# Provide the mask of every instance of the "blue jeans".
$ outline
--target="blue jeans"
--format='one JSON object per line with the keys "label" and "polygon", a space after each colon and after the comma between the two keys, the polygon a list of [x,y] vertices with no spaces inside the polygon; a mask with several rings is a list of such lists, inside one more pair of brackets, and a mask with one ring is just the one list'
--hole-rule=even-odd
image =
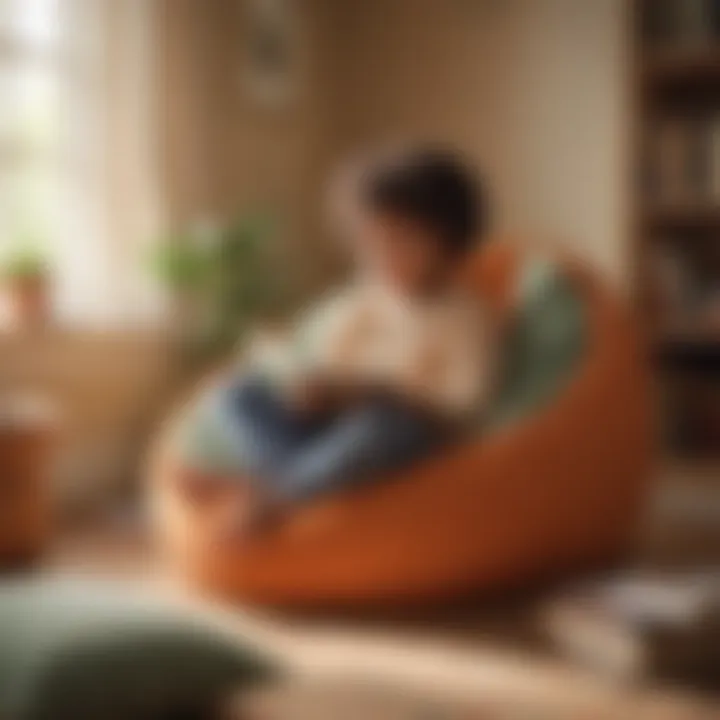
{"label": "blue jeans", "polygon": [[231,391],[231,415],[242,440],[249,472],[280,498],[291,501],[302,500],[367,479],[378,473],[406,465],[423,457],[438,447],[444,436],[438,425],[398,402],[384,401],[371,401],[329,419],[318,420],[305,417],[289,409],[270,384],[259,377],[250,377]]}

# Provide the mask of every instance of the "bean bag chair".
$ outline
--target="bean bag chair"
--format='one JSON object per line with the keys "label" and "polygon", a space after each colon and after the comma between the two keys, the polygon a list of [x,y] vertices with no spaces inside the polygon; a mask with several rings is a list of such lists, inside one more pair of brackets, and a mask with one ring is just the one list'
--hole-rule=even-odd
{"label": "bean bag chair", "polygon": [[652,451],[648,376],[633,323],[613,294],[582,264],[552,256],[539,264],[535,254],[505,241],[488,244],[468,265],[466,279],[499,316],[510,319],[505,370],[497,398],[480,431],[434,458],[387,477],[324,497],[296,508],[288,518],[259,534],[234,543],[219,540],[218,523],[228,500],[221,492],[199,503],[182,490],[187,469],[176,443],[178,421],[187,415],[187,408],[169,422],[152,456],[150,490],[160,544],[178,572],[194,586],[232,600],[282,606],[363,606],[437,602],[521,582],[546,573],[612,559],[625,552],[633,539],[652,466]]}

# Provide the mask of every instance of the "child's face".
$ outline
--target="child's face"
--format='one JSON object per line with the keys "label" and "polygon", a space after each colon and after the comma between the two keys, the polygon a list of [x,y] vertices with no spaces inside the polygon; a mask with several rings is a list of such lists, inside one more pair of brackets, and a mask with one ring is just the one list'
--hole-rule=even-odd
{"label": "child's face", "polygon": [[447,281],[454,264],[435,235],[427,228],[416,222],[396,215],[382,214],[368,215],[360,220],[358,225],[357,250],[362,265],[375,277],[384,284],[403,294],[416,296],[426,294]]}

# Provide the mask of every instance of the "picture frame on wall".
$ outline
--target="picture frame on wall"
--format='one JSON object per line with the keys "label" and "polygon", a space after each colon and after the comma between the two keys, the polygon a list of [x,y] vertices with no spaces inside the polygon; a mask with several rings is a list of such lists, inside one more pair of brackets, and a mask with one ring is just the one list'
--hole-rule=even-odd
{"label": "picture frame on wall", "polygon": [[244,0],[243,25],[243,57],[242,80],[244,91],[251,104],[259,108],[280,109],[292,103],[299,91],[301,55],[301,35],[298,0]]}

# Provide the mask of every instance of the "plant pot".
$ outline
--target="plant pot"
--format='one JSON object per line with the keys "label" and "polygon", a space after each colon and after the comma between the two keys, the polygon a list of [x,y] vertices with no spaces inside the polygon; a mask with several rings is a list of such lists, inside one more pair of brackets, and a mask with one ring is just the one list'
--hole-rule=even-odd
{"label": "plant pot", "polygon": [[36,275],[11,276],[6,279],[6,289],[11,321],[16,328],[24,329],[37,328],[46,325],[50,318],[50,285],[49,278],[41,273]]}
{"label": "plant pot", "polygon": [[0,466],[2,470],[0,481],[0,568],[11,566],[16,568],[37,558],[46,547],[52,528],[51,465],[58,434],[58,420],[55,410],[42,399],[24,396],[0,397]]}

